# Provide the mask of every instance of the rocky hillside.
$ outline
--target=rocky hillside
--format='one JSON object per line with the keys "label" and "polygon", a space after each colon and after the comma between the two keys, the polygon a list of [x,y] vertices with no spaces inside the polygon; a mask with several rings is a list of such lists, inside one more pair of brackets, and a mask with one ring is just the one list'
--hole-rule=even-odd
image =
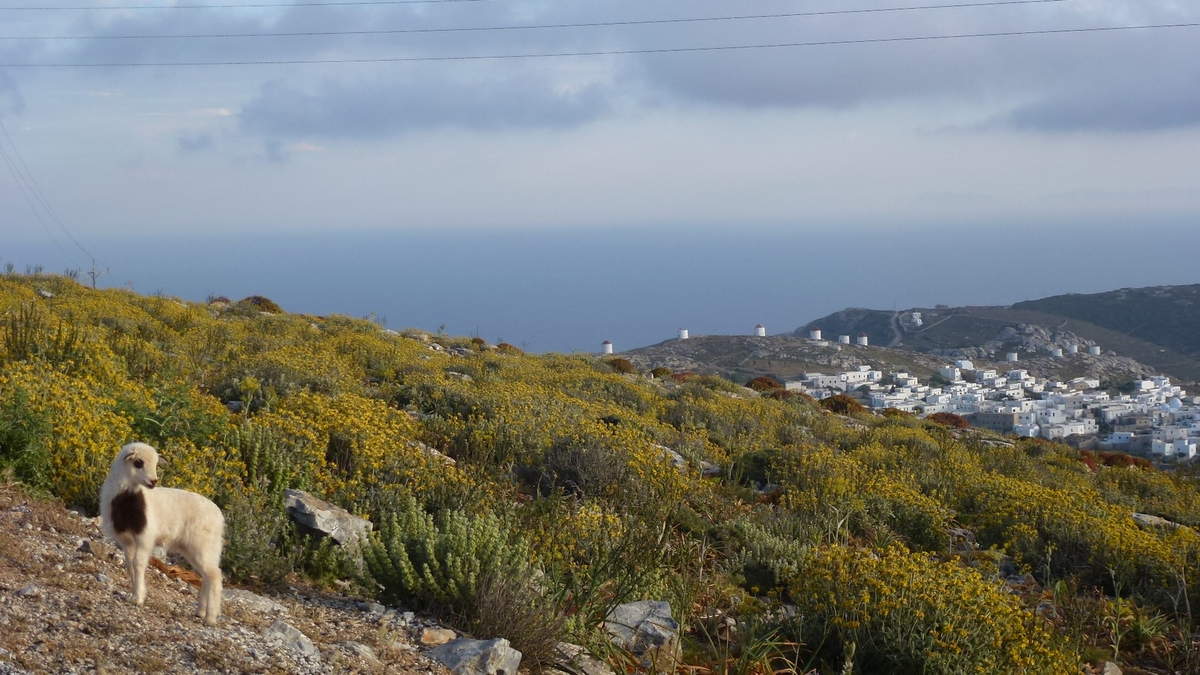
{"label": "rocky hillside", "polygon": [[912,308],[896,312],[855,308],[843,310],[810,322],[796,330],[794,336],[807,336],[810,329],[821,328],[826,336],[867,333],[874,343],[933,355],[981,360],[1002,359],[1006,352],[1019,352],[1023,360],[1045,356],[1053,349],[1079,345],[1082,352],[1094,344],[1102,349],[1101,359],[1077,361],[1069,370],[1092,366],[1102,371],[1089,373],[1101,377],[1140,370],[1106,357],[1123,357],[1145,365],[1144,370],[1164,373],[1188,384],[1200,380],[1200,304],[1196,303],[1198,285],[1124,290],[1092,295],[1064,295],[1002,307],[983,306]]}
{"label": "rocky hillside", "polygon": [[[845,397],[818,402],[780,390],[754,391],[718,377],[661,377],[620,358],[524,353],[512,345],[383,328],[365,320],[290,314],[264,298],[196,303],[117,290],[92,290],[60,276],[0,275],[0,486],[0,507],[0,671],[434,671],[433,658],[458,675],[495,674],[522,671],[699,673],[878,672],[1092,673],[1107,660],[1156,674],[1200,672],[1200,637],[1191,608],[1200,607],[1200,487],[1187,471],[1165,473],[1125,456],[1092,455],[1058,444],[957,429],[956,421],[870,413]],[[203,494],[223,510],[226,524],[222,569],[231,594],[219,625],[206,629],[191,615],[195,594],[179,569],[153,574],[147,607],[129,606],[119,556],[101,540],[90,517],[116,450],[135,439],[162,451],[161,483]],[[335,508],[358,520],[358,545],[345,546],[315,517]],[[816,354],[797,341],[760,357]],[[916,370],[920,354],[881,349]],[[848,349],[821,358],[850,358]]]}
{"label": "rocky hillside", "polygon": [[443,673],[445,668],[422,654],[421,635],[433,624],[412,614],[300,585],[267,594],[226,587],[223,619],[217,627],[203,626],[194,616],[197,594],[183,569],[162,565],[147,572],[147,604],[140,609],[130,602],[122,554],[101,535],[96,518],[88,518],[50,502],[34,498],[12,484],[0,486],[0,673],[39,672],[290,672],[319,673],[350,672]]}
{"label": "rocky hillside", "polygon": [[1191,285],[1138,288],[1126,288],[1103,293],[1061,295],[1013,304],[1014,310],[1031,310],[1084,321],[1155,344],[1172,351],[1195,357],[1200,356],[1200,284]]}
{"label": "rocky hillside", "polygon": [[[806,372],[833,372],[853,369],[862,364],[890,372],[906,371],[923,378],[931,376],[951,358],[970,358],[979,366],[1007,370],[1012,364],[996,360],[986,349],[978,348],[923,353],[898,347],[843,345],[828,341],[817,342],[796,336],[781,335],[765,337],[741,336],[699,336],[684,340],[671,340],[621,354],[644,369],[664,367],[674,372],[713,373],[743,382],[760,375],[769,375],[782,379],[794,378]],[[1098,356],[1083,354],[1053,359],[1043,351],[1030,350],[1022,354],[1020,366],[1037,376],[1065,380],[1089,374],[1114,384],[1155,374],[1155,369],[1128,358],[1110,354]],[[1019,333],[1015,339],[1031,343],[1042,339],[1040,327],[1028,326],[1029,334]]]}

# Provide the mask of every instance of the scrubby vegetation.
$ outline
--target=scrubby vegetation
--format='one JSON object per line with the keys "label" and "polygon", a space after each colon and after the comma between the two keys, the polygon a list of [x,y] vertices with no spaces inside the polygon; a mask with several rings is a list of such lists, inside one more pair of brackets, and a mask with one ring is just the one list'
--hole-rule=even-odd
{"label": "scrubby vegetation", "polygon": [[[1078,672],[1085,661],[1114,659],[1164,671],[1197,672],[1194,612],[1200,605],[1200,494],[1195,479],[1087,456],[1059,444],[1009,440],[901,414],[875,415],[840,400],[763,395],[718,377],[643,375],[612,359],[557,355],[535,356],[447,337],[390,333],[365,320],[294,315],[264,309],[265,303],[188,303],[116,290],[93,291],[62,277],[0,277],[0,470],[69,504],[91,509],[115,448],[132,439],[153,443],[168,460],[161,480],[211,496],[231,522],[224,566],[231,579],[270,584],[295,574],[351,580],[381,599],[437,612],[465,630],[511,639],[536,665],[558,639],[572,639],[615,659],[596,627],[613,606],[634,599],[668,600],[685,633],[684,662],[724,673],[816,669],[821,672]],[[281,510],[283,489],[307,489],[376,522],[375,538],[358,553],[311,541],[293,531]],[[1134,512],[1161,516],[1179,526],[1140,527]]]}

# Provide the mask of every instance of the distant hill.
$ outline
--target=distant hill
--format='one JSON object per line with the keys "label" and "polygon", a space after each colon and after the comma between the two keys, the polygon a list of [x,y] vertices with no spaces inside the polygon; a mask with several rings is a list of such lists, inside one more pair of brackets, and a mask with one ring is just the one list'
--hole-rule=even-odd
{"label": "distant hill", "polygon": [[[671,340],[621,353],[642,368],[665,367],[675,372],[715,373],[743,382],[760,375],[769,375],[782,379],[797,378],[805,372],[838,372],[866,365],[892,372],[905,371],[926,379],[949,360],[947,356],[916,352],[909,349],[874,346],[842,345],[830,340],[815,341],[792,335],[781,335],[765,337],[714,335]],[[1029,354],[1018,365],[1040,377],[1064,380],[1091,374],[1113,385],[1154,374],[1157,370],[1131,359],[1111,354],[1098,357],[1082,354],[1068,358],[1052,358],[1047,354],[1037,355]],[[975,358],[976,366],[1006,370],[1012,365],[989,358]]]}
{"label": "distant hill", "polygon": [[1200,358],[1200,284],[1181,286],[1165,286],[1121,289],[1104,293],[1059,295],[1015,304],[1012,309],[1026,309],[1076,319],[1117,331],[1183,354]]}
{"label": "distant hill", "polygon": [[1064,295],[1017,303],[1009,307],[984,306],[913,308],[898,312],[864,309],[848,309],[820,318],[795,330],[795,336],[806,336],[811,329],[820,328],[828,339],[843,334],[867,333],[875,344],[945,357],[1002,360],[1007,352],[1018,352],[1023,360],[1048,356],[1051,350],[1076,344],[1084,351],[1092,345],[1100,346],[1104,354],[1127,357],[1185,382],[1200,382],[1200,285],[1117,290],[1105,293]]}

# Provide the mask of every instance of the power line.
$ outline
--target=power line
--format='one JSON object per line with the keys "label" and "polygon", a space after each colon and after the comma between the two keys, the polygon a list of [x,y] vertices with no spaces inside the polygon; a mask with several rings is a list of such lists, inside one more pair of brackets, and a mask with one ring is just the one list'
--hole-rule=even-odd
{"label": "power line", "polygon": [[720,52],[773,49],[894,43],[1027,36],[1041,36],[1141,30],[1191,28],[1200,27],[1200,22],[1092,27],[933,35],[926,35],[798,42],[679,47],[505,54],[303,59],[152,62],[44,63],[0,64],[0,68],[50,69],[76,68],[161,67],[216,67],[266,65],[306,65],[508,60],[603,56]]}
{"label": "power line", "polygon": [[95,11],[118,10],[202,9],[237,9],[248,8],[252,9],[271,8],[365,6],[414,5],[459,4],[465,3],[488,2],[493,0],[354,0],[332,1],[269,3],[235,4],[145,5],[63,6],[30,6],[0,7],[0,10],[19,11]]}
{"label": "power line", "polygon": [[0,158],[8,168],[13,178],[19,193],[33,215],[35,220],[47,235],[61,254],[66,258],[68,254],[39,208],[37,203],[30,193],[28,184],[4,142],[0,139]]}
{"label": "power line", "polygon": [[96,260],[92,254],[71,232],[53,208],[43,192],[15,142],[14,138],[10,135],[4,122],[0,118],[0,133],[10,146],[18,168],[23,170],[29,191],[51,219],[74,245],[88,258],[92,265],[92,271],[95,272]]}
{"label": "power line", "polygon": [[0,40],[91,40],[240,38],[384,35],[395,34],[471,32],[612,27],[663,24],[677,24],[775,19],[844,15],[908,12],[931,10],[977,8],[1018,5],[1055,4],[1069,0],[990,0],[992,1],[872,8],[797,12],[655,19],[600,21],[571,23],[518,25],[345,30],[278,32],[171,34],[8,36],[0,36]]}

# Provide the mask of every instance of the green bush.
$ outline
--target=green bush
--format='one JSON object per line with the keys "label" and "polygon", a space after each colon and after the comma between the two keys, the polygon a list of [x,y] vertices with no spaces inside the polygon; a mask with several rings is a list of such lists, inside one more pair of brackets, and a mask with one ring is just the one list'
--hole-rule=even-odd
{"label": "green bush", "polygon": [[39,414],[26,404],[28,393],[17,388],[8,397],[0,397],[0,469],[10,470],[15,478],[29,485],[40,488],[49,488],[50,457],[43,440],[50,432],[50,423],[43,414]]}
{"label": "green bush", "polygon": [[299,541],[281,500],[261,489],[232,490],[223,508],[226,525],[226,543],[222,553],[222,568],[229,579],[236,582],[261,584],[271,586],[279,585],[294,571],[300,559],[297,549]]}
{"label": "green bush", "polygon": [[555,644],[561,639],[566,620],[539,586],[537,570],[530,564],[531,553],[523,541],[511,534],[500,519],[491,513],[473,516],[460,511],[444,511],[436,517],[425,512],[411,495],[400,498],[395,509],[382,514],[378,530],[362,550],[368,578],[380,589],[380,597],[390,603],[448,613],[470,631],[508,639],[535,668],[550,662]]}

